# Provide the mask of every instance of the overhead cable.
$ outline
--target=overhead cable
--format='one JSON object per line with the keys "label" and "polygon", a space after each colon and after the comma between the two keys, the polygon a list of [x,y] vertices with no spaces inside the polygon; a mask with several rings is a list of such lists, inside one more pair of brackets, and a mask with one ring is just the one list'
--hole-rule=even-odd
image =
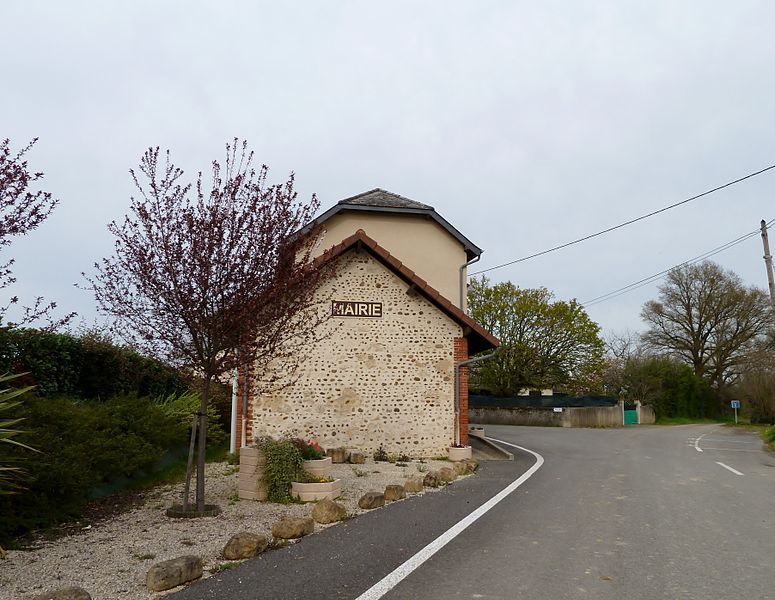
{"label": "overhead cable", "polygon": [[[655,274],[587,301],[580,303],[586,308],[607,301],[654,282],[666,276],[670,271],[699,262],[726,250],[747,240],[761,233],[761,229],[757,229],[742,236],[706,252],[696,257],[687,260]],[[767,223],[767,229],[775,222],[775,218]]]}
{"label": "overhead cable", "polygon": [[651,217],[661,213],[698,199],[769,171],[775,168],[774,164],[724,184],[683,200],[641,216],[629,220],[619,224],[565,243],[520,258],[471,273],[468,277],[477,275],[532,259],[579,243],[605,234]]}

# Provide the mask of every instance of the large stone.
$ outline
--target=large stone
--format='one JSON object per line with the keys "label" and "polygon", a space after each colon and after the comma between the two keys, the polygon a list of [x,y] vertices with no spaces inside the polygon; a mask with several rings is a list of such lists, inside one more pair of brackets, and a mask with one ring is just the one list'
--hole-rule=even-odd
{"label": "large stone", "polygon": [[312,517],[316,523],[325,524],[341,521],[345,519],[347,516],[346,508],[341,504],[329,499],[324,499],[317,502],[314,507],[312,513]]}
{"label": "large stone", "polygon": [[452,468],[448,467],[443,467],[438,471],[439,477],[442,482],[447,483],[453,482],[456,478],[455,472]]}
{"label": "large stone", "polygon": [[423,479],[418,477],[414,477],[406,480],[404,484],[404,489],[405,493],[418,493],[423,491]]}
{"label": "large stone", "polygon": [[241,532],[234,535],[227,543],[223,551],[223,557],[228,560],[237,560],[251,558],[266,550],[269,544],[269,539],[265,535],[246,532]]}
{"label": "large stone", "polygon": [[34,596],[32,600],[91,600],[91,596],[87,591],[80,587],[69,587],[47,592]]}
{"label": "large stone", "polygon": [[314,529],[314,522],[312,518],[308,517],[286,517],[275,523],[272,527],[272,534],[275,538],[288,539],[295,539],[313,533]]}
{"label": "large stone", "polygon": [[406,497],[406,494],[402,485],[387,485],[384,493],[385,501],[388,502],[396,501],[402,499]]}
{"label": "large stone", "polygon": [[203,573],[203,565],[200,557],[192,555],[188,555],[158,563],[152,566],[147,573],[146,584],[148,589],[155,592],[167,590],[178,586],[201,577]]}
{"label": "large stone", "polygon": [[425,476],[423,480],[423,485],[426,487],[435,487],[433,488],[439,487],[440,483],[440,477],[438,471],[429,471]]}
{"label": "large stone", "polygon": [[339,464],[346,463],[348,459],[349,455],[347,449],[343,447],[337,448],[331,448],[327,450],[326,454],[332,458],[332,463]]}
{"label": "large stone", "polygon": [[369,510],[384,506],[385,502],[385,494],[378,492],[371,491],[364,494],[360,499],[358,503],[360,508]]}
{"label": "large stone", "polygon": [[349,462],[352,464],[365,464],[365,453],[358,451],[350,451],[349,456]]}

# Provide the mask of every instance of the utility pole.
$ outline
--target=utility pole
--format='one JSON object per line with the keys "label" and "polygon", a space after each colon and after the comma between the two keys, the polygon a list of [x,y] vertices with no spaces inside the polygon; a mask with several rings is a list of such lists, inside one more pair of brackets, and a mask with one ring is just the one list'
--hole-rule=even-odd
{"label": "utility pole", "polygon": [[761,233],[764,249],[764,258],[766,266],[769,288],[770,297],[774,307],[775,305],[775,279],[773,276],[772,257],[770,253],[766,221],[762,220],[760,224],[761,228]]}

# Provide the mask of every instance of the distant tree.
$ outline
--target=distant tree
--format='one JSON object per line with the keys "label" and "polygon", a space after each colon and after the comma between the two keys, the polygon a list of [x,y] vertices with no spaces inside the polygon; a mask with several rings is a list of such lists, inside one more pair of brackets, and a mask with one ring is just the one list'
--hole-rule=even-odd
{"label": "distant tree", "polygon": [[604,369],[602,377],[602,389],[606,395],[619,396],[623,391],[625,384],[624,376],[626,367],[629,361],[634,358],[642,357],[644,353],[639,334],[629,330],[621,332],[610,332],[605,337],[605,344]]}
{"label": "distant tree", "polygon": [[268,167],[252,168],[253,153],[235,139],[227,148],[225,167],[215,160],[212,164],[212,181],[208,188],[200,171],[194,183],[183,183],[183,171],[171,163],[169,151],[160,159],[159,148],[147,150],[140,161],[139,172],[130,171],[140,196],[131,199],[131,214],[108,227],[116,238],[114,255],[95,265],[96,275],[88,279],[101,311],[115,318],[119,332],[135,345],[187,368],[203,381],[199,419],[196,501],[199,512],[204,510],[204,473],[208,399],[212,383],[239,365],[252,365],[261,373],[272,360],[282,361],[285,374],[295,368],[299,349],[316,336],[318,314],[313,293],[324,273],[312,266],[308,238],[292,235],[312,218],[319,205],[314,195],[308,203],[297,201],[293,175],[283,184],[267,185]]}
{"label": "distant tree", "polygon": [[649,328],[643,336],[644,342],[652,349],[678,358],[691,366],[697,376],[704,378],[720,389],[737,379],[747,363],[766,340],[766,334],[772,325],[772,313],[769,301],[763,290],[744,286],[738,276],[709,261],[694,265],[689,265],[672,270],[659,290],[659,300],[646,302],[641,314]]}
{"label": "distant tree", "polygon": [[496,357],[481,364],[472,374],[472,384],[497,395],[516,395],[524,388],[561,388],[577,393],[596,391],[601,385],[604,343],[600,336],[600,328],[589,317],[577,301],[553,301],[553,294],[545,288],[533,289],[520,289],[509,281],[493,285],[485,278],[471,280],[468,299],[471,316],[501,340],[503,349]]}
{"label": "distant tree", "polygon": [[[30,187],[43,178],[43,172],[30,173],[27,162],[24,157],[38,140],[34,138],[28,145],[14,154],[10,151],[10,139],[0,140],[0,247],[10,246],[13,237],[25,235],[40,225],[50,214],[59,201],[51,193],[41,190],[34,191]],[[56,303],[52,302],[46,304],[42,297],[38,297],[32,307],[24,308],[22,317],[17,324],[27,324],[46,316],[56,307]],[[9,259],[0,265],[0,289],[6,288],[17,282],[12,273],[13,259]],[[18,297],[12,296],[4,306],[0,306],[0,321],[4,321],[6,313],[10,306],[18,302]],[[72,318],[72,314],[49,324],[51,328],[62,325]]]}

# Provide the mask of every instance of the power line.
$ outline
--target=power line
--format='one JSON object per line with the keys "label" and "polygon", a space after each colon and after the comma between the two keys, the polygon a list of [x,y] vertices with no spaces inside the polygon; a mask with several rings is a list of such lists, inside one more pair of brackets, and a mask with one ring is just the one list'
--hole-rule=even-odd
{"label": "power line", "polygon": [[[751,238],[760,233],[759,228],[742,236],[706,252],[698,256],[680,263],[658,273],[642,279],[618,289],[581,303],[586,308],[604,302],[645,286],[665,276],[674,269],[693,264],[722,252]],[[775,218],[766,224],[768,227],[775,223]]]}
{"label": "power line", "polygon": [[471,273],[469,277],[484,273],[507,266],[515,264],[553,252],[602,235],[626,226],[651,217],[671,209],[698,199],[769,171],[775,168],[774,164],[696,195],[649,213],[597,232],[521,258]]}

